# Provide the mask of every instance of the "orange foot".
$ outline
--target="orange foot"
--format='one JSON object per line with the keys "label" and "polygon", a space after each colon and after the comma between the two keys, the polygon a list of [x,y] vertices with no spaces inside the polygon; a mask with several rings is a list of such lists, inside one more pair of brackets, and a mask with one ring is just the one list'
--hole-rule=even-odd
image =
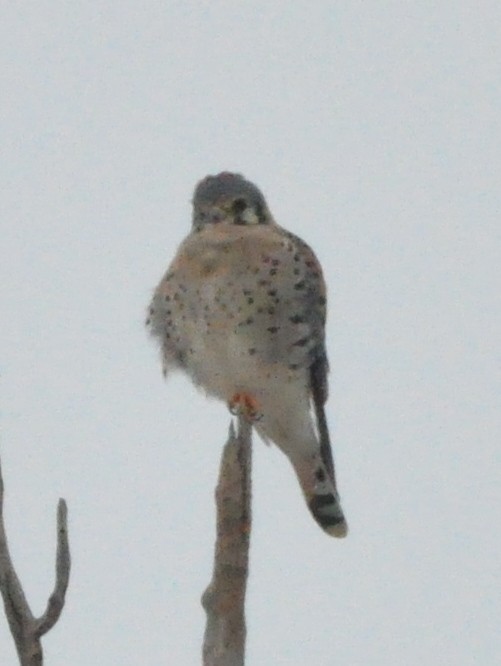
{"label": "orange foot", "polygon": [[260,413],[258,408],[259,406],[256,400],[250,395],[246,393],[235,393],[229,401],[229,409],[232,414],[237,415],[242,415],[250,421],[253,422],[260,420],[262,417],[262,413]]}

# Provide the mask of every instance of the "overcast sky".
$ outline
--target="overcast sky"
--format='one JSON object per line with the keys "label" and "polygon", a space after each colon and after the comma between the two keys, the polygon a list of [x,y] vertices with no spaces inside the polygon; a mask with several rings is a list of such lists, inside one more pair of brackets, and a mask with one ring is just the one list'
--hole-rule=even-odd
{"label": "overcast sky", "polygon": [[[345,542],[327,538],[309,516],[286,458],[255,440],[254,517],[247,610],[249,666],[495,665],[501,649],[499,619],[501,610],[499,309],[501,204],[501,5],[498,1],[328,2],[143,1],[99,2],[42,0],[3,4],[0,21],[2,64],[0,291],[0,445],[7,492],[5,514],[12,554],[34,611],[41,612],[53,583],[56,503],[61,495],[68,500],[73,567],[66,607],[58,625],[44,640],[47,666],[199,664],[205,617],[198,601],[211,576],[214,529],[213,490],[229,419],[225,406],[207,400],[179,375],[164,383],[157,351],[142,327],[151,292],[190,226],[190,200],[195,182],[208,173],[236,169],[261,187],[277,221],[311,243],[323,264],[329,289],[328,348],[332,371],[328,408],[343,504],[352,531]],[[6,621],[0,613],[0,664],[17,664]]]}

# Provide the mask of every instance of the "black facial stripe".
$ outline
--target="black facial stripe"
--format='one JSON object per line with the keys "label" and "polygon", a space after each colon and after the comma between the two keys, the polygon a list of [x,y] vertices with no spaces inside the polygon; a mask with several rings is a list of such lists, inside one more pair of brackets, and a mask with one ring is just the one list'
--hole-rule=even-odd
{"label": "black facial stripe", "polygon": [[260,225],[266,223],[266,218],[262,204],[260,202],[257,202],[254,209]]}
{"label": "black facial stripe", "polygon": [[232,210],[234,214],[238,215],[238,214],[243,212],[248,206],[247,201],[243,198],[238,198],[236,199],[235,199],[232,206]]}

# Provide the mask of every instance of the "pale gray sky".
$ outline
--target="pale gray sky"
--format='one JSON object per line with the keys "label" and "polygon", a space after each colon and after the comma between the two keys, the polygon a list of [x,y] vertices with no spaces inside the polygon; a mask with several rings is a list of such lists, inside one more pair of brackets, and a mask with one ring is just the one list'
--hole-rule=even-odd
{"label": "pale gray sky", "polygon": [[[247,664],[280,666],[495,665],[499,657],[500,575],[499,270],[501,181],[501,5],[497,2],[327,2],[133,1],[89,3],[41,0],[3,5],[0,19],[2,70],[0,281],[1,452],[7,489],[6,518],[13,556],[35,612],[42,610],[53,581],[56,501],[63,495],[69,504],[73,568],[66,608],[57,627],[44,639],[48,665],[199,664],[204,616],[198,599],[210,579],[214,530],[213,488],[229,417],[223,405],[206,401],[182,376],[163,383],[156,349],[143,331],[143,314],[152,290],[189,227],[191,190],[199,177],[225,169],[240,171],[261,186],[278,221],[308,240],[323,262],[330,295],[328,331],[332,389],[328,407],[341,490],[352,533],[344,543],[327,538],[311,520],[285,457],[256,440]],[[17,663],[4,618],[0,614],[0,663]]]}

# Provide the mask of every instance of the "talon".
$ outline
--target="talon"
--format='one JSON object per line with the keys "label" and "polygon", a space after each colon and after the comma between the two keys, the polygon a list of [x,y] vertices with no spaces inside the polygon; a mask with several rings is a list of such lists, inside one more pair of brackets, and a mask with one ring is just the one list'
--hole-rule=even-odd
{"label": "talon", "polygon": [[236,416],[240,414],[241,412],[241,394],[237,393],[229,400],[228,407],[231,414]]}
{"label": "talon", "polygon": [[263,415],[259,410],[257,401],[250,395],[246,393],[236,393],[229,401],[228,405],[230,412],[234,415],[242,415],[249,421],[254,422],[262,419]]}

